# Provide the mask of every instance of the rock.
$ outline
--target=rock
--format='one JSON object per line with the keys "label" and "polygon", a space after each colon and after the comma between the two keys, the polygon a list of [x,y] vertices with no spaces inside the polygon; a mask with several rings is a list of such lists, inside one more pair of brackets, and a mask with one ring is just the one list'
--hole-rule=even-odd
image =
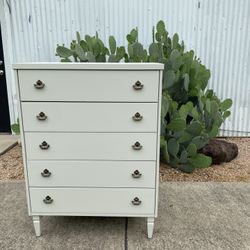
{"label": "rock", "polygon": [[219,164],[223,162],[229,162],[238,156],[238,147],[235,143],[231,143],[224,140],[214,139],[210,139],[209,143],[206,146],[199,150],[199,152],[211,157],[212,159],[212,163],[215,164]]}

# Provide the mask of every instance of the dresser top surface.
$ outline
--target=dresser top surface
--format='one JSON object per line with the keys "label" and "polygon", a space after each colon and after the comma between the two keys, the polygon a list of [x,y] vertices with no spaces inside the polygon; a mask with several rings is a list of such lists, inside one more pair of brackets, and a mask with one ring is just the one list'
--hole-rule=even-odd
{"label": "dresser top surface", "polygon": [[17,63],[12,65],[14,70],[15,69],[41,69],[45,70],[45,69],[70,70],[163,70],[164,68],[164,64],[158,63],[72,63],[50,62],[32,62],[30,63]]}

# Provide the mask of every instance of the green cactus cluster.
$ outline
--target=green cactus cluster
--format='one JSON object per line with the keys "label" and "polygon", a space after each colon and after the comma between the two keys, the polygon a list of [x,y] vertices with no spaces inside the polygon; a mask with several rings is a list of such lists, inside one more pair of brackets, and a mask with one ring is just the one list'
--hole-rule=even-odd
{"label": "green cactus cluster", "polygon": [[127,49],[128,53],[126,54],[125,55],[125,62],[148,62],[148,58],[147,51],[148,50],[144,49],[142,44],[138,42],[138,29],[132,29],[132,31],[126,36],[128,43]]}
{"label": "green cactus cluster", "polygon": [[190,100],[184,104],[181,104],[171,98],[167,91],[164,91],[162,97],[161,142],[161,160],[169,164],[174,167],[186,172],[191,172],[196,168],[202,168],[210,166],[212,162],[211,158],[200,153],[199,150],[207,144],[210,138],[217,136],[221,125],[230,114],[228,110],[232,105],[232,101],[229,98],[222,102],[217,98],[211,90],[207,90],[204,95],[198,96],[198,105]]}
{"label": "green cactus cluster", "polygon": [[147,50],[138,41],[138,29],[133,29],[126,37],[128,43],[126,48],[123,46],[117,47],[116,39],[112,36],[109,37],[109,48],[105,47],[104,43],[100,40],[97,33],[92,37],[86,34],[83,40],[78,31],[76,35],[76,39],[71,42],[70,48],[58,45],[56,51],[56,55],[60,57],[62,62],[118,62],[122,61],[127,62],[159,62],[164,64],[162,96],[161,135],[161,160],[175,168],[179,169],[186,172],[191,172],[196,168],[201,168],[210,166],[212,162],[211,158],[198,151],[209,142],[209,139],[217,136],[221,125],[230,114],[229,110],[232,104],[232,100],[228,99],[221,101],[211,89],[207,89],[208,81],[210,77],[210,71],[202,64],[200,59],[194,53],[194,51],[185,51],[184,42],[179,40],[178,34],[174,34],[172,38],[168,34],[164,21],[159,21],[156,26],[152,30],[152,42]]}
{"label": "green cactus cluster", "polygon": [[56,49],[56,56],[59,56],[61,58],[61,62],[73,62],[71,61],[78,62],[118,62],[124,57],[125,51],[125,47],[121,46],[122,47],[116,47],[116,42],[114,37],[112,36],[109,37],[109,49],[105,47],[103,41],[98,37],[98,33],[94,36],[85,35],[84,39],[82,39],[79,32],[76,33],[77,40],[72,40],[71,45],[70,43],[70,48],[66,48],[63,44],[62,46],[58,45]]}

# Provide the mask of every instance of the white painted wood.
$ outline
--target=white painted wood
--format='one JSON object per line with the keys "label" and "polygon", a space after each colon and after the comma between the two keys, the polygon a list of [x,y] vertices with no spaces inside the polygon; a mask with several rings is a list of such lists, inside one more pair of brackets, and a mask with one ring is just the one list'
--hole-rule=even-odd
{"label": "white painted wood", "polygon": [[[18,70],[19,79],[21,90],[21,100],[24,101],[95,101],[100,102],[104,101],[109,102],[158,102],[158,89],[159,71],[100,71],[64,70]],[[44,89],[36,89],[34,86],[37,80],[41,80],[45,85]],[[132,87],[138,80],[143,84],[143,88],[140,90],[136,90]]]}
{"label": "white painted wood", "polygon": [[[148,237],[152,237],[154,222],[153,218],[157,216],[159,173],[160,114],[161,96],[161,82],[162,74],[160,70],[152,70],[156,65],[143,68],[132,68],[133,64],[125,66],[113,64],[108,66],[93,64],[88,66],[72,64],[61,66],[61,64],[24,64],[21,70],[16,71],[16,81],[20,87],[19,96],[24,99],[19,99],[20,107],[20,116],[24,161],[24,166],[29,214],[33,216],[34,225],[37,237],[41,234],[40,215],[116,216],[128,216],[147,217]],[[34,88],[34,82],[39,79],[45,81],[45,88],[38,90]],[[134,90],[132,81],[140,80],[144,85],[143,89],[138,91]],[[36,117],[40,112],[44,112],[48,117],[46,121],[39,121]],[[137,112],[141,113],[143,119],[136,123],[131,117]],[[132,145],[139,140],[142,146],[142,150],[133,150]],[[39,146],[44,140],[51,146],[46,150],[42,150]],[[138,169],[142,174],[141,178],[133,178],[131,174]],[[43,200],[46,196],[50,196],[54,201],[50,204],[45,204]],[[41,172],[47,169],[52,173],[49,177],[42,177]],[[139,205],[133,205],[131,201],[137,197],[143,202]]]}
{"label": "white painted wood", "polygon": [[34,225],[35,233],[37,237],[41,236],[41,231],[40,220],[40,216],[32,216],[33,224]]}
{"label": "white painted wood", "polygon": [[147,230],[148,238],[152,238],[153,234],[154,224],[154,217],[148,217],[147,220]]}
{"label": "white painted wood", "polygon": [[163,72],[161,71],[159,75],[159,85],[158,102],[158,110],[157,127],[158,125],[157,134],[157,146],[156,150],[157,155],[156,166],[155,185],[156,187],[155,204],[155,217],[157,217],[158,211],[158,205],[159,187],[159,181],[160,163],[160,145],[161,127],[161,111],[162,93],[162,82]]}
{"label": "white painted wood", "polygon": [[27,200],[28,214],[31,215],[30,198],[29,187],[29,183],[27,170],[26,151],[25,140],[24,136],[23,123],[22,112],[21,108],[20,95],[20,91],[18,81],[18,75],[16,70],[14,73],[14,74],[17,92],[18,104],[17,106],[19,114],[19,118],[20,134],[20,138],[22,147],[22,154],[24,170],[25,184],[26,198]]}
{"label": "white painted wood", "polygon": [[[17,93],[15,82],[15,76],[12,69],[13,51],[12,44],[13,44],[11,28],[11,11],[9,11],[9,9],[8,2],[4,1],[0,1],[0,21],[2,38],[2,42],[4,54],[4,61],[5,67],[4,72],[6,79],[7,89],[8,101],[10,120],[11,124],[16,123],[18,116],[18,109],[16,105],[17,100],[16,91]],[[1,60],[3,59],[2,57]]]}
{"label": "white painted wood", "polygon": [[[117,214],[122,214],[125,216],[140,214],[147,214],[151,217],[154,213],[154,201],[155,189],[140,189],[132,188],[128,189],[122,188],[30,188],[32,213],[46,213],[44,212],[52,213],[95,213],[98,217],[98,214],[113,214],[114,216]],[[54,201],[50,204],[46,204],[42,201],[47,195]],[[133,205],[132,201],[137,196],[142,203],[139,205]]]}
{"label": "white painted wood", "polygon": [[[27,155],[27,160],[80,160],[78,159],[87,160],[152,160],[156,160],[156,149],[157,133],[48,133],[25,132],[25,136]],[[47,150],[43,150],[38,146],[45,140],[50,146]],[[134,150],[132,146],[137,140],[142,146],[142,150]]]}
{"label": "white painted wood", "polygon": [[71,63],[51,62],[33,62],[29,63],[21,63],[13,64],[13,68],[16,69],[47,69],[51,70],[52,69],[70,70],[74,69],[87,70],[143,70],[143,71],[147,70],[151,70],[155,71],[164,69],[164,64],[156,63],[102,63]]}
{"label": "white painted wood", "polygon": [[[27,165],[29,178],[29,185],[32,187],[75,187],[73,186],[82,187],[113,187],[148,188],[155,188],[155,176],[156,162],[150,161],[128,161],[124,162],[120,161],[28,161]],[[46,168],[52,175],[43,177],[42,173]],[[137,169],[141,175],[135,175],[134,173]],[[133,176],[137,177],[140,176],[139,178],[134,178]]]}
{"label": "white painted wood", "polygon": [[[158,106],[157,103],[55,103],[51,102],[47,103],[41,102],[37,103],[31,102],[23,102],[22,106],[24,125],[24,131],[53,131],[62,132],[66,131],[71,132],[71,131],[78,132],[157,132],[157,110]],[[47,120],[42,120],[36,119],[40,112],[44,112],[47,117]],[[132,117],[138,112],[142,115],[142,120],[136,122]]]}

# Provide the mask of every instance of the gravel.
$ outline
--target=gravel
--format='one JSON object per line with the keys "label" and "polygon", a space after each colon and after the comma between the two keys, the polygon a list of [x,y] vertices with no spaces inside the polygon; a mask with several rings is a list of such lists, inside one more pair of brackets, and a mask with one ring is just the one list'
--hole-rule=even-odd
{"label": "gravel", "polygon": [[0,156],[0,180],[20,180],[24,179],[23,168],[23,162],[21,150],[21,146],[19,145],[16,146],[4,154]]}
{"label": "gravel", "polygon": [[[189,174],[181,172],[168,166],[164,164],[161,164],[160,169],[160,178],[161,182],[170,181],[186,181],[205,182],[209,181],[220,182],[250,182],[250,138],[224,138],[228,141],[233,142],[237,144],[239,149],[239,154],[237,158],[232,161],[228,163],[224,163],[220,165],[212,165],[211,167],[204,169],[196,169],[193,173]],[[18,145],[13,148],[0,157],[0,180],[19,180],[24,179],[22,157],[21,151],[21,147],[22,146]]]}
{"label": "gravel", "polygon": [[161,164],[160,169],[160,179],[162,182],[167,181],[188,181],[205,182],[209,181],[220,182],[250,182],[250,138],[246,138],[240,137],[242,138],[223,138],[228,141],[236,143],[238,147],[239,151],[239,156],[230,162],[219,165],[213,165],[208,168],[202,169],[195,169],[193,173],[190,174],[181,172],[168,166],[164,164]]}

